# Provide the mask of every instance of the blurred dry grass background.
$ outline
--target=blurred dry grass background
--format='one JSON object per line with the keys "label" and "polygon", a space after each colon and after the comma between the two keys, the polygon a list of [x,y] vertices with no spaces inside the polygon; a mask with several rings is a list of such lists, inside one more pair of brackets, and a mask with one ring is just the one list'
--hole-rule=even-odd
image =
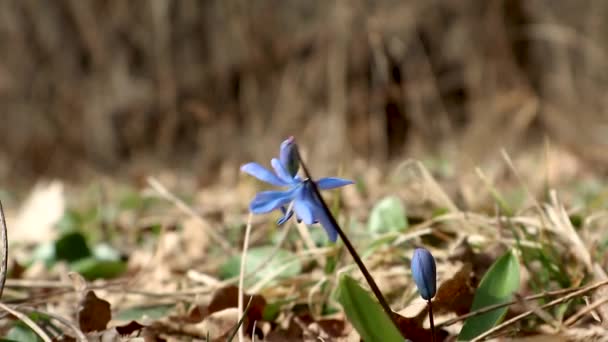
{"label": "blurred dry grass background", "polygon": [[200,184],[212,183],[224,165],[235,166],[246,159],[266,160],[284,136],[295,135],[315,157],[311,164],[322,169],[327,162],[359,160],[380,165],[409,156],[445,154],[458,165],[480,163],[504,147],[514,151],[531,146],[541,146],[545,138],[603,170],[608,164],[608,73],[606,53],[608,46],[608,2],[601,0],[509,0],[407,1],[193,0],[79,1],[0,0],[0,179],[21,180],[41,176],[77,179],[83,169],[119,173],[127,165],[146,165],[150,162],[190,169],[201,175]]}

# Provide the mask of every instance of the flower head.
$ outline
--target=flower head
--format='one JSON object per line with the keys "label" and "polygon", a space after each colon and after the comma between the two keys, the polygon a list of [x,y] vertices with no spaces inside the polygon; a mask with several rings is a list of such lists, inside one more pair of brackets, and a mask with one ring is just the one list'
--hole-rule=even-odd
{"label": "flower head", "polygon": [[436,266],[434,258],[428,250],[424,248],[416,248],[411,263],[411,270],[414,281],[422,298],[426,300],[429,300],[435,296],[436,292]]}
{"label": "flower head", "polygon": [[[281,144],[279,155],[279,159],[273,158],[271,163],[274,173],[257,163],[248,163],[242,166],[241,170],[269,184],[286,188],[285,190],[275,191],[264,191],[257,194],[250,204],[250,210],[255,214],[263,214],[279,209],[283,212],[283,216],[278,220],[279,226],[291,218],[294,212],[298,219],[308,225],[319,223],[323,226],[332,242],[337,241],[337,230],[332,224],[319,198],[317,197],[310,179],[303,179],[297,175],[300,163],[294,138],[290,137]],[[352,181],[339,178],[329,177],[320,179],[314,183],[321,190],[333,189],[354,183]]]}

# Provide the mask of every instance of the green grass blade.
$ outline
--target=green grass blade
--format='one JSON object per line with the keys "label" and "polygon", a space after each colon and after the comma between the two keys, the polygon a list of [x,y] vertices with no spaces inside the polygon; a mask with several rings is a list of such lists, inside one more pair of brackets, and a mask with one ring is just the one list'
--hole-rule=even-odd
{"label": "green grass blade", "polygon": [[[475,294],[471,310],[472,311],[488,306],[507,302],[512,300],[513,293],[518,290],[520,279],[520,273],[519,260],[512,249],[496,261],[483,277]],[[468,341],[488,330],[496,325],[503,317],[507,310],[507,306],[467,319],[458,337],[458,341]]]}
{"label": "green grass blade", "polygon": [[348,319],[353,325],[364,341],[369,341],[402,342],[404,339],[391,320],[383,310],[378,302],[371,297],[369,293],[365,290],[352,278],[346,275],[341,276],[336,296],[338,301],[343,307]]}
{"label": "green grass blade", "polygon": [[228,342],[232,342],[238,331],[240,327],[244,324],[245,320],[245,319],[250,308],[253,297],[252,295],[249,299],[248,303],[244,310],[242,315],[236,325],[233,329],[231,333],[228,337],[226,341]]}

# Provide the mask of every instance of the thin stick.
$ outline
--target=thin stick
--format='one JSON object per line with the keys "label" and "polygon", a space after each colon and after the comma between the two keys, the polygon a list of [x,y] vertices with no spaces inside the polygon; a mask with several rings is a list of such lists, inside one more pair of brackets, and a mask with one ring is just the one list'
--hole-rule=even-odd
{"label": "thin stick", "polygon": [[37,310],[31,309],[26,309],[30,312],[36,312],[41,313],[50,317],[56,320],[72,330],[73,330],[76,336],[76,340],[80,342],[87,342],[87,338],[83,332],[73,323],[69,320],[63,317],[56,314],[36,309]]}
{"label": "thin stick", "polygon": [[[448,326],[471,317],[477,316],[496,309],[512,305],[519,302],[516,300],[507,302],[488,306],[482,308],[457,317],[441,322],[436,325],[437,328]],[[529,301],[530,300],[534,300],[550,296],[553,296],[565,294],[584,289],[592,290],[598,287],[608,284],[608,281],[603,281],[590,285],[573,288],[563,289],[541,293],[524,297],[523,300]]]}
{"label": "thin stick", "polygon": [[[608,284],[608,280],[605,280],[590,286],[581,289],[577,291],[571,293],[563,297],[558,298],[548,303],[541,306],[540,309],[546,309],[556,305],[560,304],[573,298],[595,289],[604,285]],[[529,310],[508,320],[492,328],[480,335],[475,338],[470,342],[480,341],[494,333],[534,313],[534,310]]]}
{"label": "thin stick", "polygon": [[[244,291],[244,279],[246,263],[247,251],[248,247],[252,223],[252,214],[250,211],[247,223],[243,245],[240,267],[239,282],[238,289],[239,287],[238,296],[238,317],[243,317],[243,309],[244,305],[243,301]],[[238,338],[239,342],[244,342],[244,334],[242,325],[240,325],[238,329]]]}
{"label": "thin stick", "polygon": [[148,177],[147,180],[148,184],[155,190],[164,198],[169,201],[175,204],[178,209],[189,215],[200,223],[203,228],[215,242],[219,243],[224,250],[232,255],[236,254],[232,248],[229,242],[224,239],[219,233],[212,229],[208,229],[206,224],[199,214],[198,214],[189,206],[183,201],[173,194],[168,191],[160,182],[153,177]]}
{"label": "thin stick", "polygon": [[15,310],[8,306],[0,302],[0,308],[8,312],[20,320],[24,323],[31,329],[45,342],[52,342],[52,340],[34,321],[24,314],[20,312]]}
{"label": "thin stick", "polygon": [[588,313],[594,310],[605,303],[608,302],[608,297],[604,297],[589,305],[584,307],[576,313],[568,318],[564,323],[564,326],[568,327],[575,323],[577,321],[583,316]]}
{"label": "thin stick", "polygon": [[430,299],[426,302],[428,303],[429,315],[430,325],[432,337],[432,342],[435,342],[436,340],[435,328],[434,321],[433,313],[432,308],[432,302]]}
{"label": "thin stick", "polygon": [[329,209],[310,173],[302,158],[297,146],[295,150],[303,171],[307,179],[309,179],[310,183],[315,195],[319,200],[330,222],[335,229],[360,270],[365,278],[373,293],[385,312],[394,324],[398,331],[400,331],[399,327],[394,317],[393,312],[370,273],[362,261],[349,239],[341,228],[333,215]]}
{"label": "thin stick", "polygon": [[0,242],[2,245],[2,258],[0,266],[0,299],[2,295],[7,275],[8,263],[8,244],[7,229],[5,217],[1,201],[0,204]]}

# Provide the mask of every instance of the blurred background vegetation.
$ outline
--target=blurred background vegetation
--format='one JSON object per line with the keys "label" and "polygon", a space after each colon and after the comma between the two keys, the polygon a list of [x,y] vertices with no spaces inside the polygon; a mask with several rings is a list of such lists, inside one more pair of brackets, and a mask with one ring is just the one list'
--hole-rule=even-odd
{"label": "blurred background vegetation", "polygon": [[606,65],[608,2],[601,0],[507,0],[410,1],[192,0],[103,0],[79,1],[4,0],[0,4],[0,178],[4,184],[26,182],[39,177],[59,177],[79,182],[93,171],[136,178],[159,166],[188,170],[197,175],[199,185],[236,180],[239,163],[248,160],[267,160],[284,137],[295,134],[305,148],[313,167],[324,169],[327,161],[381,166],[410,157],[437,155],[450,160],[457,168],[475,165],[495,156],[503,146],[512,153],[550,141],[596,170],[608,167],[608,69]]}

